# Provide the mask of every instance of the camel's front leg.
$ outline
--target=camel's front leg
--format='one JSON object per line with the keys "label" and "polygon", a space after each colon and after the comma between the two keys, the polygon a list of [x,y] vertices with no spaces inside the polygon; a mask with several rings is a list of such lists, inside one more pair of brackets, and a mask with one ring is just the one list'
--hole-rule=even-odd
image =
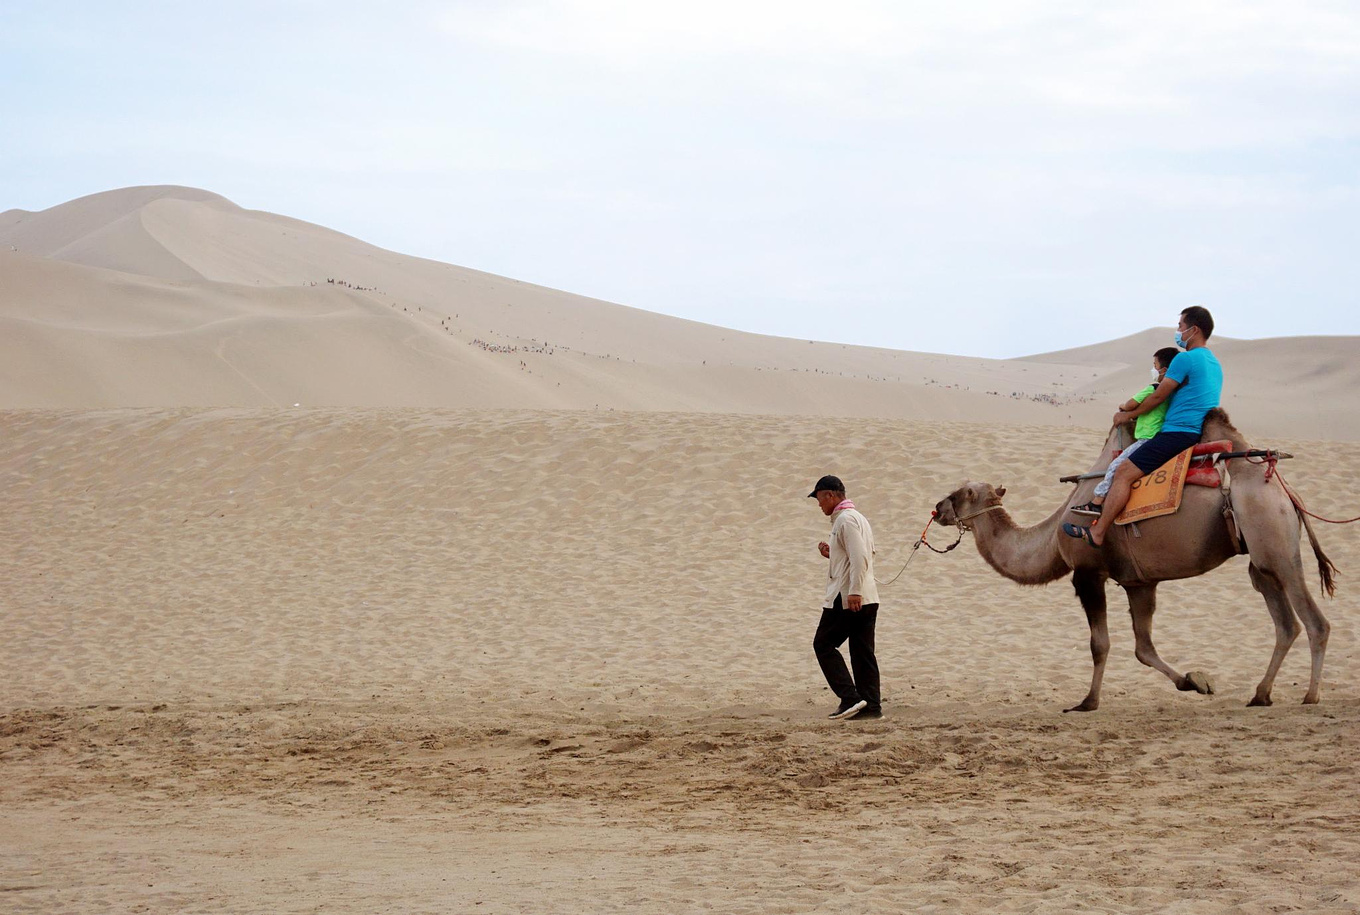
{"label": "camel's front leg", "polygon": [[1090,629],[1090,644],[1094,668],[1089,692],[1082,702],[1064,712],[1091,711],[1098,708],[1101,686],[1110,643],[1108,634],[1104,577],[1098,573],[1079,571],[1074,573],[1073,583],[1078,597],[1085,611]]}
{"label": "camel's front leg", "polygon": [[1195,691],[1207,695],[1214,691],[1208,676],[1202,672],[1195,671],[1182,676],[1159,657],[1152,640],[1152,625],[1155,608],[1155,584],[1124,586],[1128,595],[1135,638],[1135,655],[1140,662],[1164,673],[1182,691]]}

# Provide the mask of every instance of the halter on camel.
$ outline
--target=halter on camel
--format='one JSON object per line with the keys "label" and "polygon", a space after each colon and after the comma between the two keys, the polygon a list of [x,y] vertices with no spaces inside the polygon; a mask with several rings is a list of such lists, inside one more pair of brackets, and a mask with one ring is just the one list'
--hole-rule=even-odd
{"label": "halter on camel", "polygon": [[937,554],[946,554],[953,550],[960,544],[964,533],[973,530],[963,523],[985,513],[1003,508],[1002,504],[998,503],[956,519],[956,526],[959,531],[958,538],[943,549],[937,548],[928,542],[927,536],[930,528],[935,522],[937,512],[931,511],[930,519],[917,541],[913,544],[911,552],[903,566],[893,578],[885,582],[875,578],[876,583],[881,586],[891,585],[904,573],[922,544]]}

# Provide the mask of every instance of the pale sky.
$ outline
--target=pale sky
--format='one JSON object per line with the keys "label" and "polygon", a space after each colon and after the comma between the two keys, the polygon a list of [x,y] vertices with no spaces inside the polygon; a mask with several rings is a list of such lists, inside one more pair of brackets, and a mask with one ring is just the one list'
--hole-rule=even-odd
{"label": "pale sky", "polygon": [[0,21],[0,208],[42,209],[81,195],[136,184],[183,184],[212,190],[242,205],[313,221],[388,248],[665,313],[766,334],[1003,358],[1097,342],[1173,321],[1186,304],[1207,305],[1225,337],[1360,334],[1360,4],[1352,2],[817,2],[304,2],[2,2]]}

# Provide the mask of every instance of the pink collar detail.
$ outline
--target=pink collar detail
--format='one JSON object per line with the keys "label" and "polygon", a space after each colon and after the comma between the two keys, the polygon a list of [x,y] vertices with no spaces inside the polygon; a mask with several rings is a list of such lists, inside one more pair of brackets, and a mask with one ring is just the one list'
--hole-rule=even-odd
{"label": "pink collar detail", "polygon": [[839,511],[847,509],[854,509],[856,505],[848,498],[843,500],[833,509],[833,513]]}

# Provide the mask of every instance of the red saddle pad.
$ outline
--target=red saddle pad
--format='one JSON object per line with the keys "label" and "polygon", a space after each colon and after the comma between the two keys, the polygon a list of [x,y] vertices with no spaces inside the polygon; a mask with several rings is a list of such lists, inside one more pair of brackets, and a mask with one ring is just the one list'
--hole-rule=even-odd
{"label": "red saddle pad", "polygon": [[[1208,461],[1199,461],[1191,464],[1186,476],[1186,484],[1217,488],[1221,486],[1222,479],[1218,469],[1214,464]],[[1203,442],[1193,447],[1192,462],[1195,458],[1233,451],[1232,441],[1224,440]]]}

